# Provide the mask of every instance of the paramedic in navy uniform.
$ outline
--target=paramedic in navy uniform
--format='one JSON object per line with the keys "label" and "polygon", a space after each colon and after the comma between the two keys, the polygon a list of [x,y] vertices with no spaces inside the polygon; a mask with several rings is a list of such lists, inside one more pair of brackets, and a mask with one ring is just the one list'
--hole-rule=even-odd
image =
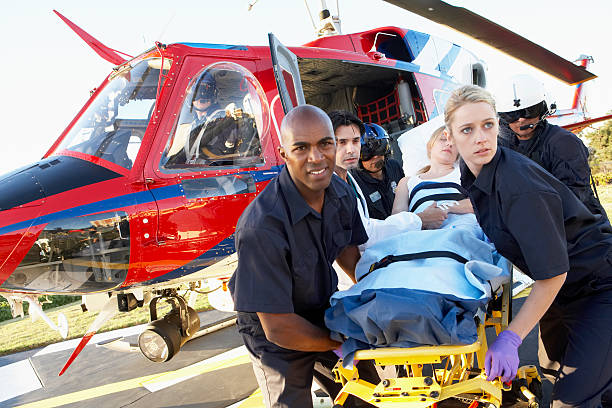
{"label": "paramedic in navy uniform", "polygon": [[490,380],[500,375],[505,382],[515,377],[519,363],[518,346],[539,320],[539,357],[542,370],[553,383],[552,407],[602,407],[602,396],[612,384],[612,234],[604,217],[592,214],[582,202],[562,183],[538,165],[521,154],[497,145],[498,121],[494,100],[488,92],[476,86],[463,86],[452,93],[446,105],[445,120],[449,138],[456,146],[463,160],[461,183],[468,191],[480,224],[500,253],[535,280],[531,293],[511,323],[490,346],[485,359],[485,369]]}
{"label": "paramedic in navy uniform", "polygon": [[528,75],[520,74],[512,77],[504,88],[505,92],[497,97],[498,112],[500,119],[500,132],[497,143],[523,154],[533,160],[570,188],[570,189],[585,205],[593,214],[600,214],[607,218],[606,212],[599,201],[595,185],[591,186],[591,170],[588,163],[589,159],[588,149],[576,135],[558,126],[550,124],[545,118],[548,111],[543,83]]}
{"label": "paramedic in navy uniform", "polygon": [[361,151],[359,161],[359,167],[351,170],[351,174],[355,179],[363,193],[367,203],[370,218],[384,220],[391,215],[396,190],[399,180],[404,177],[404,173],[399,162],[391,158],[390,139],[383,127],[373,123],[365,123],[365,132],[361,138]]}
{"label": "paramedic in navy uniform", "polygon": [[238,222],[235,235],[238,255],[238,265],[229,285],[238,315],[238,327],[252,360],[253,368],[267,407],[312,408],[311,388],[313,377],[333,398],[342,386],[332,380],[331,370],[338,359],[332,351],[342,344],[331,339],[329,331],[324,324],[324,311],[329,305],[329,298],[336,291],[337,276],[332,267],[334,260],[354,279],[354,268],[360,256],[358,246],[368,240],[357,210],[357,203],[349,186],[334,174],[336,146],[332,125],[325,112],[311,105],[300,105],[286,115],[281,126],[282,145],[278,150],[286,165],[277,178],[273,179],[246,209]]}

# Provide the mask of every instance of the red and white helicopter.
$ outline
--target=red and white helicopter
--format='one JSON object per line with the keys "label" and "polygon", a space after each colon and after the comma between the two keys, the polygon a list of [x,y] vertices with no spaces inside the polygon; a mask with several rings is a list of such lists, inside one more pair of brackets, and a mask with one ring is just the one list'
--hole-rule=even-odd
{"label": "red and white helicopter", "polygon": [[[233,272],[235,224],[243,210],[279,171],[283,163],[278,154],[280,122],[287,111],[298,104],[311,103],[328,111],[338,109],[352,110],[365,121],[382,124],[395,137],[440,115],[451,90],[465,83],[487,86],[486,63],[457,44],[411,29],[386,27],[350,34],[340,34],[339,21],[325,6],[316,27],[318,38],[302,46],[287,48],[271,33],[268,47],[198,43],[157,44],[135,57],[128,57],[102,44],[56,11],[57,15],[114,68],[40,161],[0,177],[0,295],[8,299],[15,315],[23,314],[23,301],[65,336],[66,321],[56,324],[44,316],[36,296],[43,294],[80,294],[87,309],[101,312],[62,370],[61,375],[104,322],[114,314],[149,306],[152,323],[139,338],[140,349],[152,361],[168,361],[199,328],[199,320],[192,308],[194,298],[184,294],[201,292],[207,287],[221,288],[210,296],[212,305],[222,309],[228,307],[225,283]],[[568,83],[578,84],[596,77],[592,73],[463,8],[432,0],[387,1],[401,8],[451,26],[516,57]],[[207,98],[215,108],[203,121],[197,115],[196,102]],[[157,320],[156,303],[161,299],[170,300],[174,310]]]}

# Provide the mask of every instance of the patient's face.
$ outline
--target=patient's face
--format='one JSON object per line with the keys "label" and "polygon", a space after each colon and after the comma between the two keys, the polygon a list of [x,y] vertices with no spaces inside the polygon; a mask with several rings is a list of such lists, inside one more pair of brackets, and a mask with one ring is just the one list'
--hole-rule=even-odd
{"label": "patient's face", "polygon": [[458,155],[456,146],[451,142],[443,132],[436,140],[433,144],[430,151],[430,161],[435,163],[442,164],[454,164],[457,159]]}

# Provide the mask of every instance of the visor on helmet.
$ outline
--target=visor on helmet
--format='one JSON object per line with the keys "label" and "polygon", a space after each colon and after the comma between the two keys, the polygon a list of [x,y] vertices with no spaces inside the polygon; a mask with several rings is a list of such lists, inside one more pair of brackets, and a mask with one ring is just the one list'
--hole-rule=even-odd
{"label": "visor on helmet", "polygon": [[208,82],[201,82],[197,88],[194,96],[194,100],[204,99],[207,100],[213,100],[215,97],[215,93],[216,89],[214,85]]}
{"label": "visor on helmet", "polygon": [[376,156],[382,156],[386,155],[390,152],[389,137],[386,131],[379,125],[372,123],[364,123],[365,132],[362,136],[361,141],[361,152],[360,159],[363,161],[367,161]]}
{"label": "visor on helmet", "polygon": [[547,105],[545,101],[541,101],[541,102],[526,108],[511,111],[507,112],[499,112],[500,119],[501,118],[508,123],[513,123],[521,118],[530,119],[534,118],[538,118],[544,115],[547,111]]}
{"label": "visor on helmet", "polygon": [[365,142],[361,147],[361,153],[360,157],[362,161],[367,161],[371,159],[375,156],[383,156],[387,154],[390,149],[388,139],[375,139],[371,138],[365,140]]}

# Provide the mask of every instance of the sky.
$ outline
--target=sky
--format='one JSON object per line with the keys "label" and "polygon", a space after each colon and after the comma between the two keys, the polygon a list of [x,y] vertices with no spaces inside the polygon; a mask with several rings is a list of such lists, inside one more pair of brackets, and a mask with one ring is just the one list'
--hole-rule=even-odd
{"label": "sky", "polygon": [[[80,0],[25,0],[4,5],[0,18],[0,38],[4,38],[0,68],[0,116],[1,122],[0,175],[36,161],[42,157],[88,99],[90,90],[98,86],[113,66],[99,57],[51,11],[55,8],[105,45],[132,55],[137,55],[152,46],[156,40],[166,43],[181,42],[199,42],[250,45],[267,45],[267,33],[272,32],[287,46],[298,46],[316,38],[303,0],[260,0],[248,12],[249,0],[197,1],[131,0],[127,2],[88,2]],[[543,1],[524,0],[502,1],[478,0],[447,0],[453,5],[465,7],[515,32],[569,60],[575,60],[581,53],[593,56],[594,62],[588,69],[599,77],[586,85],[587,100],[590,116],[602,115],[612,110],[612,55],[610,51],[612,3],[606,0],[584,0],[578,4],[571,0]],[[487,63],[489,89],[494,92],[511,74],[528,73],[541,80],[560,109],[571,105],[573,88],[464,35],[380,0],[338,0],[343,33],[351,33],[389,25],[416,30],[443,38],[469,49]],[[307,0],[314,15],[318,13],[319,1]],[[336,0],[326,0],[332,14],[336,14]]]}

